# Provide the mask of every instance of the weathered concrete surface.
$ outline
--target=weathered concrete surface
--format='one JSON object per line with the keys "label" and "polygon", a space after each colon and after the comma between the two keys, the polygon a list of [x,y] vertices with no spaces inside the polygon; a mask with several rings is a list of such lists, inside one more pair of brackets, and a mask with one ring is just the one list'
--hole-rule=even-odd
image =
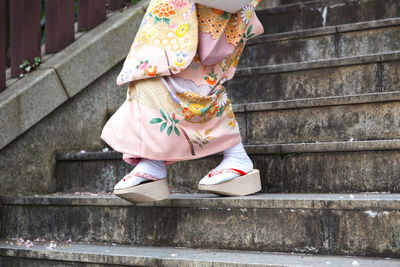
{"label": "weathered concrete surface", "polygon": [[317,36],[314,32],[300,36],[298,32],[293,33],[293,36],[287,35],[282,38],[276,38],[274,39],[270,37],[255,39],[255,42],[248,44],[242,55],[240,62],[240,67],[249,67],[278,64],[296,62],[355,56],[400,50],[400,24],[398,19],[393,19],[393,27],[387,27],[386,22],[384,28],[374,28],[376,23],[365,23],[364,28],[358,27],[354,30],[349,32],[349,27],[343,27],[344,29],[333,27],[332,32],[325,34],[320,32]]}
{"label": "weathered concrete surface", "polygon": [[[378,82],[378,64],[361,65],[341,67],[337,67],[315,70],[304,70],[292,72],[272,73],[254,76],[246,76],[238,77],[226,84],[230,98],[235,104],[242,103],[258,102],[278,100],[283,100],[305,98],[325,96],[345,95],[354,94],[377,92]],[[396,90],[392,87],[388,87],[392,90]]]}
{"label": "weathered concrete surface", "polygon": [[[271,8],[275,7],[279,7],[287,5],[296,4],[306,2],[313,1],[315,0],[271,0],[269,1],[261,1],[261,2],[257,7],[257,9]],[[339,0],[334,0],[337,1]]]}
{"label": "weathered concrete surface", "polygon": [[[108,264],[86,263],[82,262],[78,262],[79,260],[77,256],[75,261],[70,261],[68,255],[62,254],[66,257],[62,260],[49,260],[44,257],[40,259],[41,258],[36,251],[27,251],[25,250],[16,252],[9,250],[4,250],[3,248],[4,254],[15,255],[19,255],[16,257],[0,257],[0,266],[9,267],[39,267],[37,266],[44,267],[104,267],[111,266]],[[130,266],[128,265],[118,265],[121,266]]]}
{"label": "weathered concrete surface", "polygon": [[[234,109],[236,114],[245,115],[246,118],[247,112],[258,111],[283,110],[288,109],[300,109],[322,107],[336,106],[351,105],[375,103],[390,102],[395,102],[400,101],[400,91],[393,91],[391,92],[384,92],[360,94],[355,95],[333,96],[300,99],[282,100],[263,102],[243,103],[234,105]],[[245,123],[242,125],[246,125]]]}
{"label": "weathered concrete surface", "polygon": [[248,144],[285,143],[320,142],[357,140],[382,140],[395,139],[399,138],[400,116],[400,102],[375,103],[311,108],[299,109],[278,110],[251,112],[247,114],[247,140]]}
{"label": "weathered concrete surface", "polygon": [[279,7],[261,10],[257,13],[258,17],[263,24],[266,33],[274,33],[292,31],[304,29],[338,25],[352,23],[382,19],[387,18],[400,17],[400,3],[396,0],[358,0],[356,1],[313,1],[296,4],[284,7]]}
{"label": "weathered concrete surface", "polygon": [[347,152],[302,153],[280,153],[265,155],[256,155],[252,157],[254,163],[260,170],[262,177],[262,186],[264,192],[324,192],[328,193],[337,192],[400,192],[399,182],[400,176],[398,171],[400,164],[400,150],[392,151],[369,151]]}
{"label": "weathered concrete surface", "polygon": [[[301,63],[286,64],[282,65],[266,66],[259,69],[240,69],[236,78],[226,83],[229,95],[234,104],[245,103],[320,97],[350,95],[383,92],[398,91],[400,67],[400,61],[380,61],[379,57],[368,59],[361,56],[355,65],[349,62],[348,58],[335,60],[335,62],[328,60],[327,67],[324,61],[313,62],[305,66]],[[396,58],[394,53],[390,58]],[[384,60],[390,60],[386,56]]]}
{"label": "weathered concrete surface", "polygon": [[51,69],[35,71],[27,75],[25,79],[19,80],[6,90],[0,93],[0,149],[4,147],[22,133],[27,130],[56,108],[67,100],[68,96],[55,71]]}
{"label": "weathered concrete surface", "polygon": [[[87,197],[88,205],[83,202],[74,204],[74,195],[70,198],[61,198],[59,204],[52,204],[47,197],[35,197],[31,205],[16,204],[22,201],[27,203],[31,201],[22,197],[7,198],[3,199],[2,216],[3,225],[1,234],[2,238],[19,237],[33,239],[37,237],[53,240],[66,240],[70,238],[75,241],[128,243],[132,245],[182,246],[196,248],[215,248],[249,250],[357,255],[398,257],[400,253],[398,238],[400,231],[399,195],[350,195],[284,194],[280,197],[262,195],[240,198],[219,198],[195,197],[186,199],[180,197],[154,205],[146,205],[135,206],[119,199],[114,206],[111,201],[107,206],[102,205],[101,196]],[[34,205],[36,199],[45,205]]]}
{"label": "weathered concrete surface", "polygon": [[119,155],[119,159],[88,160],[66,161],[57,161],[55,172],[56,185],[55,192],[111,192],[116,183],[125,175],[131,171],[135,167],[122,161],[121,156]]}
{"label": "weathered concrete surface", "polygon": [[[400,149],[398,143],[387,141],[371,141],[366,143],[362,142],[326,143],[256,146],[247,146],[246,148],[256,167],[261,173],[263,192],[318,192],[322,193],[343,192],[385,192],[400,193],[400,187],[398,183],[400,176],[398,171],[400,164]],[[133,168],[121,160],[121,154],[114,152],[97,152],[85,154],[60,154],[55,174],[58,186],[56,191],[69,192],[85,191],[92,192],[112,192],[114,185],[127,173]],[[222,158],[219,154],[205,158],[191,161],[184,161],[168,166],[169,182],[172,192],[187,193],[197,192],[197,182],[206,174],[206,170],[214,168]]]}
{"label": "weathered concrete surface", "polygon": [[[121,154],[116,152],[97,152],[88,154],[93,154],[92,160],[84,156],[73,160],[65,158],[66,154],[63,154],[56,163],[55,176],[57,186],[55,192],[112,192],[114,186],[122,177],[132,170],[134,166],[125,163],[121,158]],[[207,170],[214,168],[218,164],[222,158],[221,156],[212,156],[205,158],[196,160],[180,162],[167,167],[169,178],[169,182],[172,192],[197,192],[197,183],[203,176],[207,174]],[[186,175],[190,172],[190,176]]]}
{"label": "weathered concrete surface", "polygon": [[282,208],[287,209],[320,209],[347,210],[351,209],[358,210],[391,210],[398,211],[400,207],[400,193],[384,193],[378,192],[372,193],[355,193],[353,194],[343,193],[277,193],[263,194],[259,193],[243,197],[221,197],[214,194],[171,194],[170,198],[162,201],[150,203],[141,203],[135,204],[118,197],[109,193],[87,193],[83,192],[73,193],[59,193],[27,195],[23,194],[15,195],[0,195],[0,204],[5,205],[30,206],[84,206],[121,207],[164,207],[187,208],[230,209],[234,208],[239,209],[255,208],[266,209]]}
{"label": "weathered concrete surface", "polygon": [[0,150],[0,179],[2,183],[0,193],[11,194],[22,192],[52,192],[55,188],[53,177],[55,162],[55,151],[90,149],[101,150],[105,146],[100,137],[101,130],[107,120],[108,110],[113,109],[119,100],[121,105],[126,93],[126,88],[114,86],[116,77],[121,68],[121,64],[115,67],[105,75],[99,79],[69,101],[55,110],[25,133]]}
{"label": "weathered concrete surface", "polygon": [[373,267],[377,266],[394,267],[400,264],[399,260],[393,259],[354,257],[330,256],[318,256],[306,254],[264,253],[252,251],[219,250],[203,249],[144,247],[135,247],[123,245],[104,245],[69,243],[57,243],[61,247],[50,250],[46,249],[45,245],[39,244],[30,249],[26,249],[13,245],[8,244],[3,241],[0,244],[0,256],[5,255],[7,256],[0,258],[0,263],[4,263],[6,267],[27,266],[86,266],[109,266],[113,264],[120,266],[155,266],[178,267],[244,267],[248,266],[257,267],[265,266],[274,267],[285,267],[289,266],[298,267],[302,266],[319,267],[329,264],[333,266],[352,266],[354,262],[364,267]]}
{"label": "weathered concrete surface", "polygon": [[397,62],[388,62],[382,65],[382,91],[390,91],[395,90],[399,91],[400,89],[399,85],[400,83],[400,62],[395,61]]}

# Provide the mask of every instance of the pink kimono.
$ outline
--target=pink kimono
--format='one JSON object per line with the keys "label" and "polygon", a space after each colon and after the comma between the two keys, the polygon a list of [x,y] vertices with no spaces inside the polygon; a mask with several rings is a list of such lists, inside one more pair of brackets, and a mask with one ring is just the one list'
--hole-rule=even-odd
{"label": "pink kimono", "polygon": [[239,128],[232,109],[232,105],[222,84],[233,77],[241,54],[247,40],[263,33],[263,27],[256,17],[255,8],[261,0],[253,0],[237,14],[233,14],[196,4],[188,0],[154,0],[150,3],[123,67],[117,79],[119,85],[128,83],[126,100],[105,125],[100,137],[115,150],[123,153],[123,160],[131,164],[136,164],[142,158],[165,161],[166,165],[179,161],[200,158],[223,151],[241,142]]}

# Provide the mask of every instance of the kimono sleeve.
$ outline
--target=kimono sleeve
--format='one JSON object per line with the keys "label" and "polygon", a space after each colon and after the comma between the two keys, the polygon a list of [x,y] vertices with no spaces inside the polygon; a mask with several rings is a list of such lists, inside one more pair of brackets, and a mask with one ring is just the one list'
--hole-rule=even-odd
{"label": "kimono sleeve", "polygon": [[240,44],[265,32],[264,29],[255,12],[255,8],[260,1],[255,0],[236,14],[232,14],[225,12],[220,12],[210,8],[205,8],[200,5],[198,6],[199,22],[199,43],[198,52],[202,63],[209,66],[217,64],[231,55]]}

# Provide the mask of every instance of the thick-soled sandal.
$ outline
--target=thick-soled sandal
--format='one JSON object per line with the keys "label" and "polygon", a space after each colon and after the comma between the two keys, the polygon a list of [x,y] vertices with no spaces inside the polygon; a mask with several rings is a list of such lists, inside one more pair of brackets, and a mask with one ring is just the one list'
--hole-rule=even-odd
{"label": "thick-soled sandal", "polygon": [[130,175],[144,178],[150,180],[141,183],[137,185],[126,188],[114,189],[112,193],[122,198],[132,202],[139,203],[153,202],[162,200],[166,199],[170,197],[170,192],[168,183],[166,178],[160,179],[144,173],[137,173],[139,172],[130,174]]}
{"label": "thick-soled sandal", "polygon": [[205,185],[199,184],[198,189],[214,193],[219,195],[232,196],[243,196],[252,194],[257,192],[261,190],[261,182],[259,170],[255,169],[247,173],[237,169],[231,168],[215,171],[211,170],[208,176],[211,177],[214,175],[219,174],[223,172],[233,172],[238,173],[242,176],[237,177],[225,182],[217,184]]}

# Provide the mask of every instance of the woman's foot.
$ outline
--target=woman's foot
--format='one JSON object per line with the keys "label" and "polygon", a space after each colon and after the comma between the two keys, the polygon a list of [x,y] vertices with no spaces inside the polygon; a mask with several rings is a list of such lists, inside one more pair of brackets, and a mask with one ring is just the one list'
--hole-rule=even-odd
{"label": "woman's foot", "polygon": [[163,161],[143,159],[142,158],[132,171],[126,175],[115,185],[114,190],[119,189],[123,189],[136,186],[143,183],[158,180],[165,179],[167,175],[167,172]]}
{"label": "woman's foot", "polygon": [[165,167],[164,162],[155,160],[142,159],[131,172],[124,177],[115,187],[113,193],[118,196],[134,203],[154,202],[169,198],[170,194],[169,186],[166,178],[167,174]]}
{"label": "woman's foot", "polygon": [[233,147],[224,151],[224,159],[216,168],[212,170],[204,177],[199,182],[198,189],[225,196],[243,196],[255,193],[261,190],[261,182],[260,175],[258,170],[253,169],[253,163],[245,151],[242,143],[241,143]]}
{"label": "woman's foot", "polygon": [[245,151],[242,143],[237,145],[224,151],[224,156],[223,160],[216,168],[212,170],[205,176],[199,181],[199,185],[209,185],[218,184],[226,182],[243,175],[253,170],[253,164],[251,160]]}

